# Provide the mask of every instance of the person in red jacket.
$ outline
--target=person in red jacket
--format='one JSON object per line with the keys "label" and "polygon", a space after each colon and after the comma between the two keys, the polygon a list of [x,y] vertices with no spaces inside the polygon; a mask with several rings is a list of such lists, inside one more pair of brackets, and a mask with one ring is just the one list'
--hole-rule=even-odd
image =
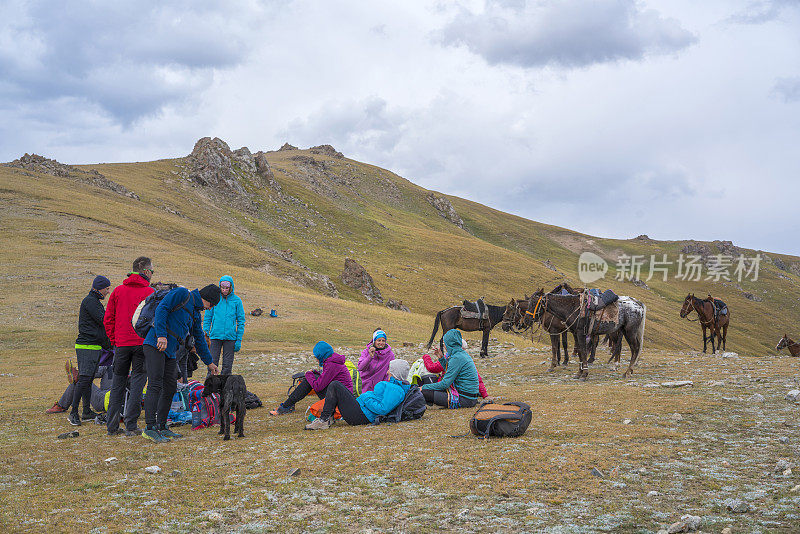
{"label": "person in red jacket", "polygon": [[152,259],[142,256],[133,261],[132,271],[120,286],[116,287],[110,295],[104,318],[104,326],[111,344],[116,347],[113,365],[113,381],[106,422],[108,434],[115,435],[124,433],[119,427],[120,413],[130,371],[130,391],[128,400],[125,404],[125,436],[141,435],[142,431],[137,425],[141,410],[142,392],[147,379],[144,367],[143,339],[137,335],[133,328],[132,317],[139,304],[155,290],[148,285],[153,272]]}
{"label": "person in red jacket", "polygon": [[[435,362],[429,354],[424,354],[422,358],[426,369],[431,373],[437,374],[440,381],[446,370],[446,356],[443,358],[440,350],[438,346],[434,346],[434,355],[438,358]],[[479,393],[482,398],[486,399],[490,399],[489,395],[480,375],[478,373],[479,389]],[[467,345],[465,341],[463,345]]]}

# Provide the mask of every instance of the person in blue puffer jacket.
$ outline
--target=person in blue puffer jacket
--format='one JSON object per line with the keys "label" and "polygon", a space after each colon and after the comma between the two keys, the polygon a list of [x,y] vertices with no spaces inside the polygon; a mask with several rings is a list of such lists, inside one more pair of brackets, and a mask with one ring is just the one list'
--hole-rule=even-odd
{"label": "person in blue puffer jacket", "polygon": [[240,351],[245,325],[245,314],[242,300],[234,292],[234,285],[232,277],[225,275],[220,278],[221,299],[217,305],[204,313],[203,328],[208,338],[209,349],[215,364],[219,365],[220,353],[222,353],[221,375],[231,375],[234,358],[234,353]]}
{"label": "person in blue puffer jacket", "polygon": [[337,407],[342,417],[349,425],[363,425],[373,423],[377,417],[387,415],[397,408],[403,401],[410,388],[407,378],[410,366],[406,360],[396,359],[391,361],[384,381],[378,382],[372,391],[366,392],[357,397],[339,382],[331,382],[326,391],[324,406],[319,417],[304,427],[308,430],[328,429],[335,421],[333,416]]}

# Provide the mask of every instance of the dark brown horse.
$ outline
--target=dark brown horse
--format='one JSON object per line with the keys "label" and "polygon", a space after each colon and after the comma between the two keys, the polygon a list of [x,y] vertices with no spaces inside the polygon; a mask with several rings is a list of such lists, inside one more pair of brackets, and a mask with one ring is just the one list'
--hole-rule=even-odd
{"label": "dark brown horse", "polygon": [[707,342],[709,339],[706,334],[706,329],[710,330],[710,339],[712,347],[712,354],[715,354],[715,336],[722,340],[716,344],[722,347],[722,351],[726,351],[726,340],[729,321],[730,311],[724,315],[718,315],[715,321],[715,306],[711,301],[698,298],[693,293],[689,293],[685,299],[680,312],[680,318],[686,318],[693,310],[697,312],[698,318],[701,325],[704,345],[703,349],[703,353],[707,353]]}
{"label": "dark brown horse", "polygon": [[800,343],[795,342],[790,339],[785,333],[776,347],[776,350],[779,351],[785,348],[789,350],[791,356],[796,357],[800,356]]}
{"label": "dark brown horse", "polygon": [[461,317],[461,306],[455,306],[439,311],[436,316],[433,331],[427,346],[429,350],[441,323],[442,334],[454,328],[467,332],[478,331],[483,332],[480,356],[482,359],[488,355],[488,346],[489,334],[493,327],[502,321],[505,310],[505,306],[496,306],[485,304],[488,315],[488,319],[466,319]]}
{"label": "dark brown horse", "polygon": [[[502,327],[503,331],[514,331],[515,328],[518,333],[522,333],[528,330],[532,327],[533,323],[530,319],[531,315],[527,313],[530,304],[529,297],[525,296],[525,300],[512,299],[506,307],[503,318]],[[549,370],[553,370],[556,366],[561,364],[561,348],[563,344],[564,357],[564,361],[563,365],[568,365],[569,355],[567,331],[561,328],[560,337],[556,334],[550,334],[551,344],[551,348],[553,355],[553,363]],[[556,329],[560,323],[557,324],[552,322],[548,326]],[[531,340],[532,342],[536,331],[531,331]],[[545,331],[550,331],[545,327]]]}

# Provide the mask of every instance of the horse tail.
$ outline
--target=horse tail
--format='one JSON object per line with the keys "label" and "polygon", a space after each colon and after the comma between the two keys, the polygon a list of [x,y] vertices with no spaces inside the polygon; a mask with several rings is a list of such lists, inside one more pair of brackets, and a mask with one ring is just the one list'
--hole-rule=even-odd
{"label": "horse tail", "polygon": [[647,306],[643,304],[642,305],[643,310],[642,313],[641,321],[637,329],[636,336],[638,341],[639,347],[639,351],[641,352],[643,345],[644,332],[646,320]]}
{"label": "horse tail", "polygon": [[430,349],[434,340],[436,334],[439,328],[439,323],[440,325],[441,319],[442,311],[438,311],[435,319],[433,331],[429,340],[427,344],[427,349]]}

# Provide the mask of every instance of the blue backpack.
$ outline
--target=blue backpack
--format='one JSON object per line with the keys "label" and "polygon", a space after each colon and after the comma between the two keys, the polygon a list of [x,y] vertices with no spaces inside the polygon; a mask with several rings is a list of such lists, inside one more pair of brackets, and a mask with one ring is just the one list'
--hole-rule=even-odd
{"label": "blue backpack", "polygon": [[[169,289],[164,289],[158,290],[151,294],[137,306],[131,320],[135,333],[144,339],[154,325],[156,309],[165,296],[177,286]],[[191,297],[191,293],[183,302],[173,307],[170,311],[171,313],[186,305]],[[167,328],[168,334],[177,339],[180,345],[184,342],[174,332]],[[193,313],[187,309],[190,314]]]}

